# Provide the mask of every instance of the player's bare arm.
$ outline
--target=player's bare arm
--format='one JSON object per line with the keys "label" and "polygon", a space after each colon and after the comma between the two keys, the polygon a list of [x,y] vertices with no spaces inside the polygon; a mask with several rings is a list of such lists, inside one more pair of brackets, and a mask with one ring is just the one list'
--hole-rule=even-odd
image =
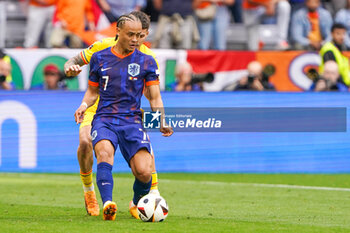
{"label": "player's bare arm", "polygon": [[149,85],[151,86],[146,86],[145,91],[145,96],[149,101],[152,111],[159,111],[161,114],[161,126],[160,130],[163,134],[162,135],[166,137],[170,136],[173,134],[173,130],[170,126],[164,125],[162,124],[166,122],[163,119],[165,114],[164,113],[164,109],[162,99],[161,97],[159,85]]}
{"label": "player's bare arm", "polygon": [[99,95],[99,87],[97,86],[93,86],[89,85],[87,90],[84,96],[82,103],[79,107],[75,112],[74,117],[75,115],[75,120],[77,124],[81,123],[83,120],[84,114],[87,108],[92,106],[96,101]]}
{"label": "player's bare arm", "polygon": [[84,61],[83,60],[80,55],[81,54],[77,54],[77,55],[71,58],[65,63],[64,68],[64,69],[66,76],[76,76],[82,71],[81,67],[85,65]]}

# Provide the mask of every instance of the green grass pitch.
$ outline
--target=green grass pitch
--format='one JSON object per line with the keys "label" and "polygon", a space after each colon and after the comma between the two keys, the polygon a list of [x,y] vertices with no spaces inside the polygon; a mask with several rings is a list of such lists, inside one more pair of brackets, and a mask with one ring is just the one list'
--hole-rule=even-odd
{"label": "green grass pitch", "polygon": [[[291,175],[274,174],[270,175],[254,174],[159,174],[159,187],[161,194],[167,201],[169,205],[169,216],[163,223],[147,223],[131,218],[128,211],[128,204],[132,197],[133,176],[129,174],[115,174],[114,199],[117,203],[118,209],[116,221],[112,222],[103,221],[101,216],[95,217],[87,216],[84,207],[82,185],[78,174],[60,174],[0,173],[0,233],[15,232],[46,232],[75,232],[79,233],[92,232],[187,232],[192,233],[201,232],[237,232],[242,233],[249,232],[261,232],[332,233],[350,232],[350,175]],[[97,193],[99,202],[101,207],[100,195]],[[330,189],[323,189],[319,187],[330,187]],[[275,184],[283,184],[288,186],[279,186]]]}

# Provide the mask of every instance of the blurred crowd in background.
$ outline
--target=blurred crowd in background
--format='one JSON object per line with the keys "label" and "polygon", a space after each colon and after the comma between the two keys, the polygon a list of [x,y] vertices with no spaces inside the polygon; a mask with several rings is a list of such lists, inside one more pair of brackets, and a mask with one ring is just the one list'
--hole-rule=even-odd
{"label": "blurred crowd in background", "polygon": [[[349,36],[350,30],[350,0],[344,0],[192,0],[137,0],[133,1],[125,0],[26,0],[8,1],[0,0],[8,5],[6,11],[11,21],[11,10],[16,11],[18,16],[22,12],[25,19],[25,32],[22,46],[28,48],[39,47],[52,48],[68,47],[73,48],[82,48],[101,38],[113,35],[115,31],[115,23],[119,16],[134,10],[141,10],[150,15],[152,23],[148,41],[152,48],[193,49],[209,49],[224,50],[233,48],[236,46],[227,46],[228,42],[235,43],[236,38],[245,38],[246,45],[239,48],[256,51],[264,48],[264,41],[260,40],[262,33],[270,34],[263,29],[270,30],[271,39],[274,43],[274,47],[269,47],[270,50],[303,49],[319,50],[322,43],[330,39],[331,26],[334,22],[343,23],[346,27]],[[350,48],[350,39],[347,35],[346,46]]]}
{"label": "blurred crowd in background", "polygon": [[[0,33],[0,47],[47,48],[83,48],[102,38],[115,36],[116,22],[119,16],[136,10],[145,11],[151,18],[150,33],[147,40],[147,45],[152,48],[171,49],[182,49],[221,50],[238,49],[254,51],[263,50],[307,50],[320,52],[322,62],[320,68],[322,76],[316,77],[310,91],[334,90],[347,91],[350,84],[348,59],[341,53],[350,49],[350,0],[180,0],[52,0],[0,0],[0,31],[3,24],[1,20],[6,20],[7,27],[11,27],[11,19],[23,17],[23,30],[17,25],[11,33]],[[274,90],[273,86],[269,81],[262,65],[255,61],[248,65],[247,69],[249,74],[245,77],[235,86],[234,90]],[[199,83],[193,82],[191,64],[178,64],[176,71],[177,82],[167,88],[174,91],[198,91],[202,89]],[[53,64],[49,67],[45,67],[45,84],[40,88],[47,89],[65,89],[60,83],[59,70]],[[0,81],[2,89],[11,89],[11,86],[3,84],[10,80],[5,53],[0,60]],[[15,39],[22,33],[23,37],[22,44],[14,44]],[[54,85],[47,80],[56,80]]]}

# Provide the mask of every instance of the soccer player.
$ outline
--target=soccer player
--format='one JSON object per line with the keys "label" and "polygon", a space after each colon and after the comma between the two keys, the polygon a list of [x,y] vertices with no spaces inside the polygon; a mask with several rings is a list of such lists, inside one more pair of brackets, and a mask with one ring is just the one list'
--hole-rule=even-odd
{"label": "soccer player", "polygon": [[[79,136],[78,159],[80,166],[80,174],[83,184],[86,210],[89,215],[99,215],[99,208],[94,190],[92,178],[93,152],[90,131],[91,133],[91,123],[97,108],[98,100],[92,107],[88,108],[84,115],[84,120],[80,125]],[[67,61],[64,68],[67,76],[77,76],[81,71],[81,66],[89,63],[93,54],[108,47],[114,46],[117,42],[116,38],[106,38],[100,41],[96,42],[88,48],[83,50],[82,52]],[[143,43],[149,33],[150,19],[145,13],[139,11],[135,11],[130,13],[139,18],[142,24],[142,32],[138,41],[138,49],[144,53],[153,56],[155,59],[155,54],[146,46]],[[153,159],[153,168],[151,192],[159,195],[157,174],[155,170],[155,165]],[[136,218],[139,218],[137,212],[136,207],[132,201],[130,201],[129,208],[131,215]],[[147,95],[146,91],[144,95]]]}
{"label": "soccer player", "polygon": [[[154,58],[137,50],[139,38],[142,32],[142,25],[140,19],[131,14],[119,17],[117,25],[118,40],[116,45],[98,52],[91,57],[89,85],[84,97],[82,103],[75,113],[75,119],[77,123],[81,123],[86,109],[94,104],[100,95],[100,101],[92,125],[92,141],[97,160],[97,183],[103,203],[103,220],[114,220],[117,209],[116,203],[112,199],[113,182],[112,169],[115,150],[119,146],[124,158],[128,163],[135,177],[133,203],[137,204],[139,199],[150,191],[152,180],[152,162],[151,147],[148,135],[142,128],[140,103],[144,86],[152,111],[164,113],[163,104],[160,93],[158,71],[158,67]],[[165,137],[173,134],[172,128],[164,126],[162,120],[160,130]]]}

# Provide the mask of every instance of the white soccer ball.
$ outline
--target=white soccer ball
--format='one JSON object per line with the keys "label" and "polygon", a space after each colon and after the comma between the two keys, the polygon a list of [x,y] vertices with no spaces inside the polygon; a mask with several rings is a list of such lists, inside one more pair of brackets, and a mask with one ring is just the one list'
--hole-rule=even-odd
{"label": "white soccer ball", "polygon": [[137,205],[137,209],[140,219],[145,222],[160,222],[165,220],[165,219],[168,215],[168,208],[169,210],[167,203],[164,198],[159,195],[152,194],[148,194],[146,195],[140,199]]}

